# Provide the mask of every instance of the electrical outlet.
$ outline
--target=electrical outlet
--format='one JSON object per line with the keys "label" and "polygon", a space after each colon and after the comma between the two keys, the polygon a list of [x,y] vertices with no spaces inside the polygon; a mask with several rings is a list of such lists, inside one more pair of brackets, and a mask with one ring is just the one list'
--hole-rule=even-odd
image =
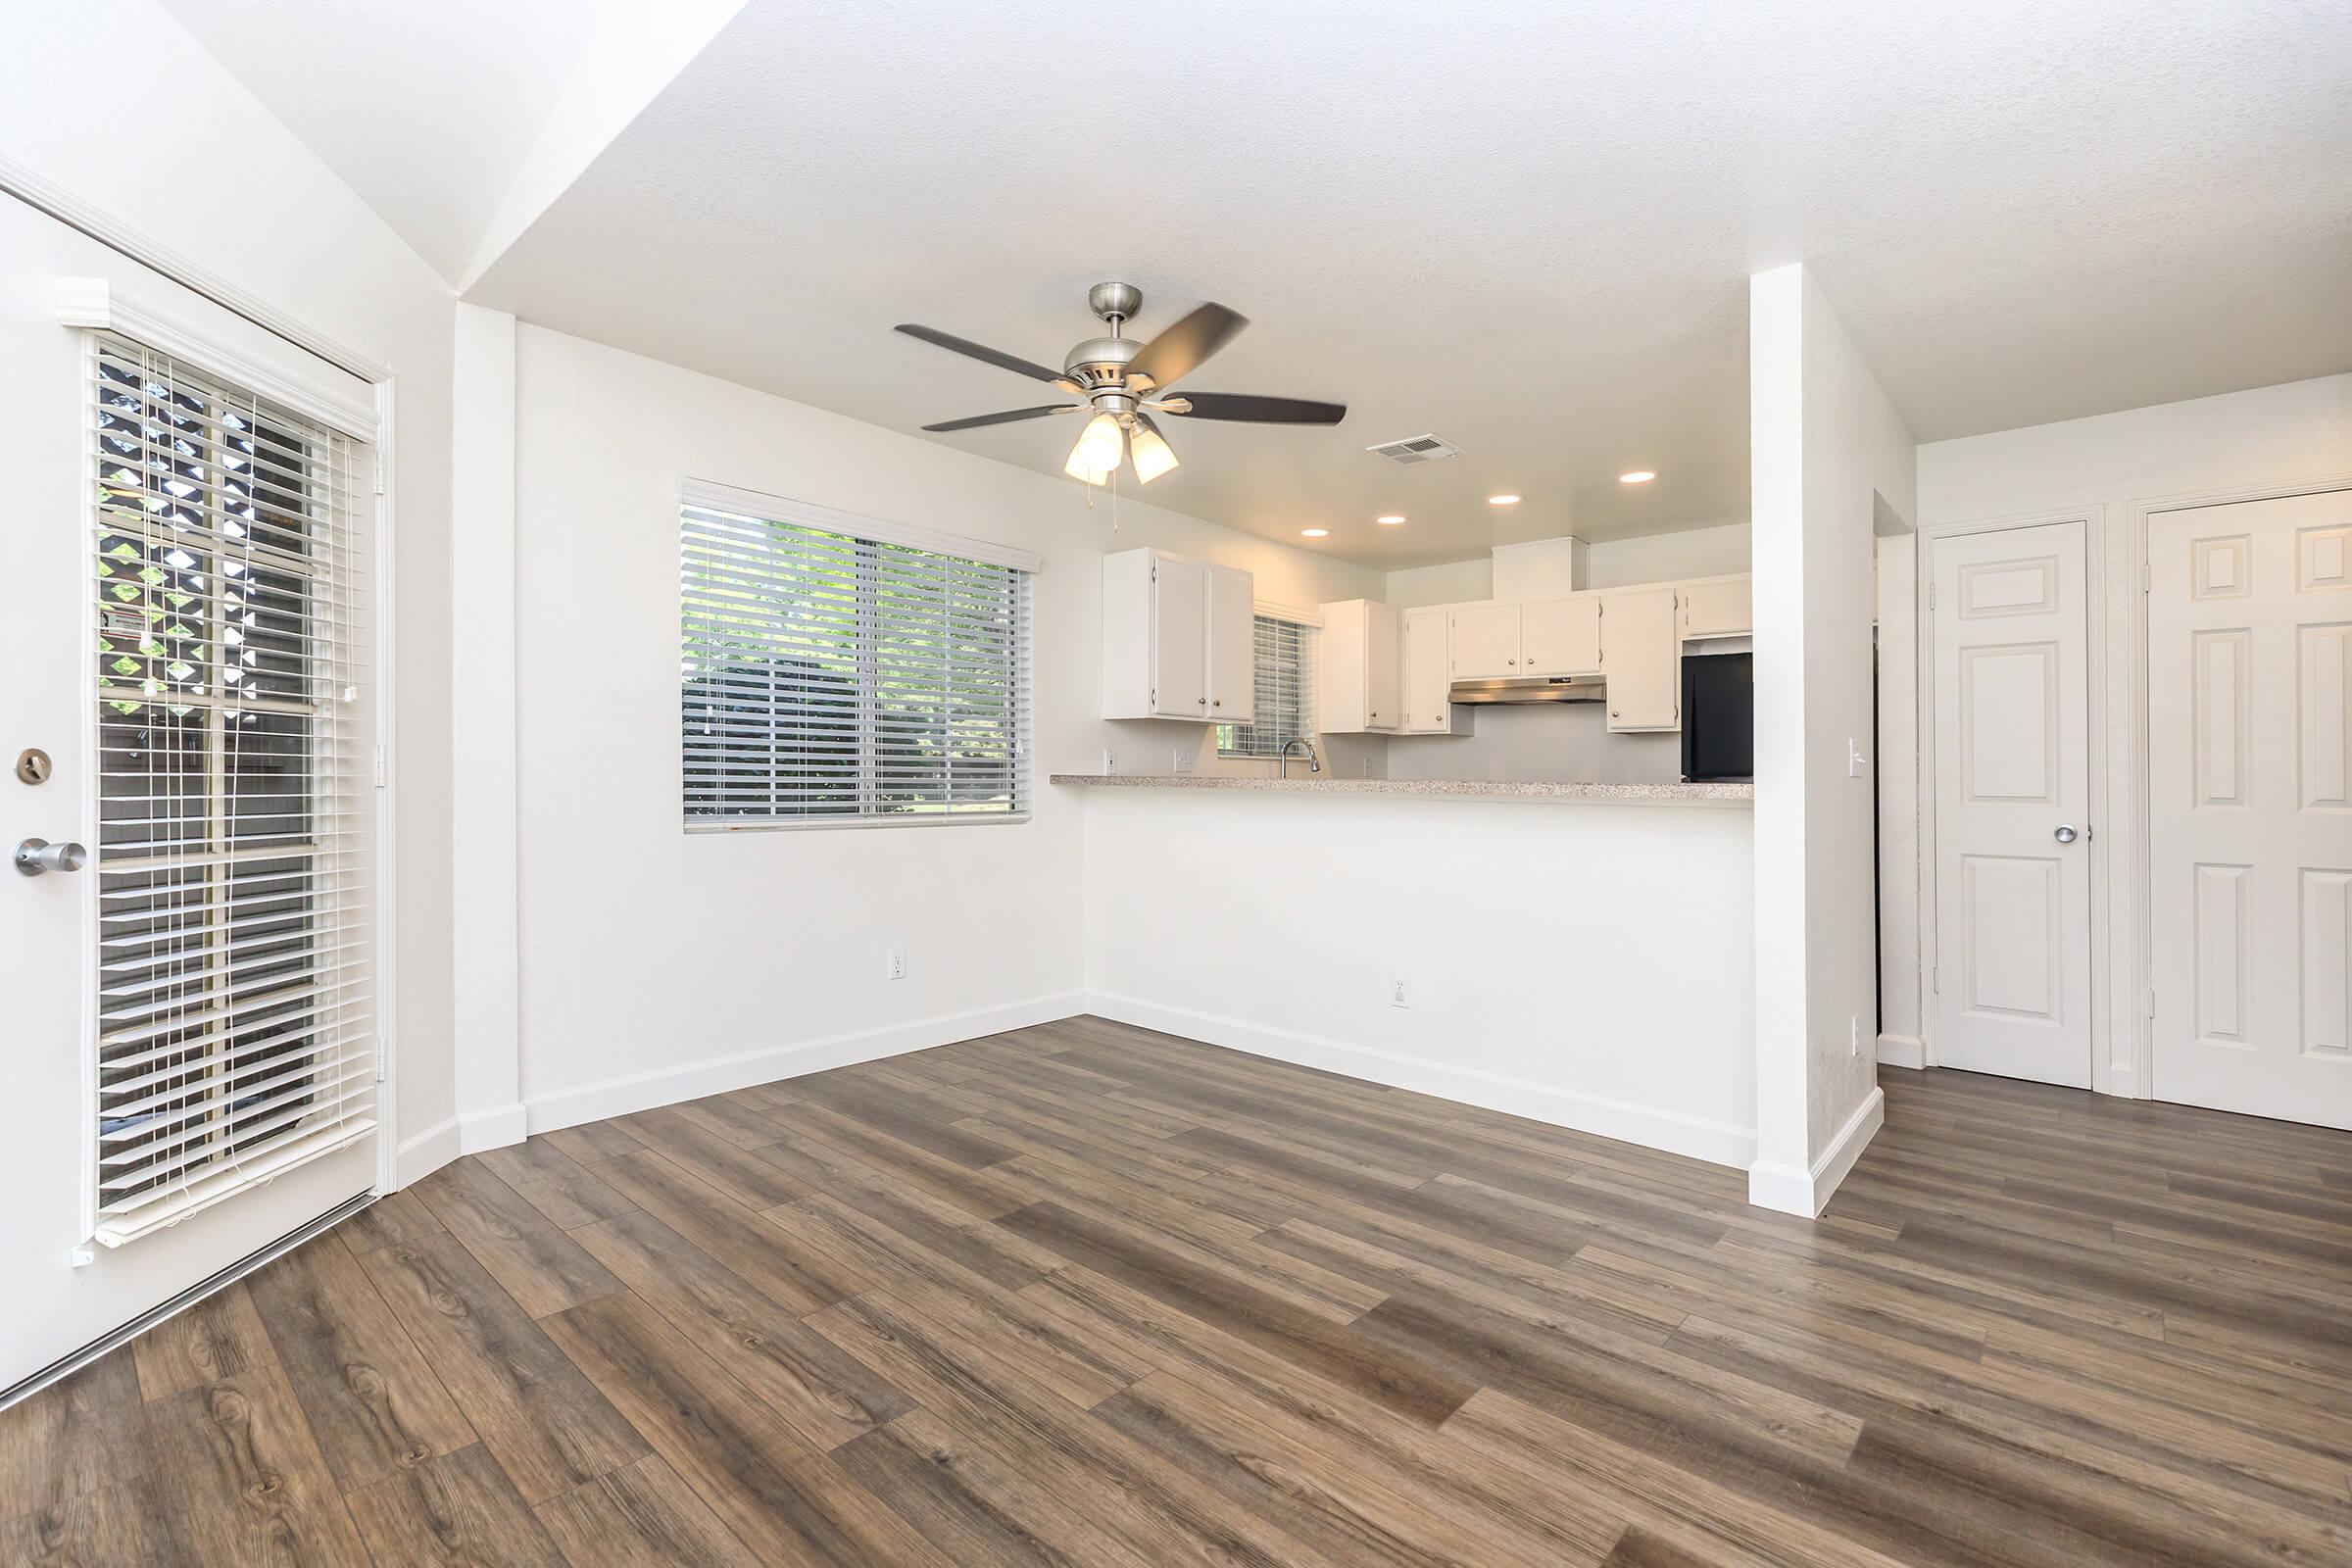
{"label": "electrical outlet", "polygon": [[1368,778],[1373,777],[1373,763],[1371,758],[1367,757],[1361,760],[1361,776]]}
{"label": "electrical outlet", "polygon": [[1102,771],[1103,775],[1115,775],[1117,771],[1117,760],[1115,752],[1106,749],[1102,754]]}
{"label": "electrical outlet", "polygon": [[1193,771],[1195,753],[1192,748],[1176,748],[1171,755],[1173,772],[1179,775],[1189,774]]}
{"label": "electrical outlet", "polygon": [[906,979],[907,970],[906,950],[902,947],[892,947],[887,954],[886,980],[895,981]]}
{"label": "electrical outlet", "polygon": [[1390,983],[1389,1001],[1391,1005],[1397,1008],[1408,1008],[1409,1004],[1406,983],[1402,977],[1393,977]]}

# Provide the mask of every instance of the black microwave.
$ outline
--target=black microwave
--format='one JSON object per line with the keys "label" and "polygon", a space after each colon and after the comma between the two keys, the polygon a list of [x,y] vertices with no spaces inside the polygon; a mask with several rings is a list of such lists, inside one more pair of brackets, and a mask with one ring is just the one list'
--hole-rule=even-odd
{"label": "black microwave", "polygon": [[1686,781],[1746,780],[1753,777],[1753,695],[1751,652],[1685,655],[1681,662],[1682,774]]}

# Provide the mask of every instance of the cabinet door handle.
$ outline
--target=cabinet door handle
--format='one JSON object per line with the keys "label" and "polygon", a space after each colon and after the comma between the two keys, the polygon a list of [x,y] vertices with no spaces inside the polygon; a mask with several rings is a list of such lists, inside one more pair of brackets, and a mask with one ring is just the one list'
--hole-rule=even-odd
{"label": "cabinet door handle", "polygon": [[1610,710],[1610,716],[1613,718],[1621,716],[1620,711],[1616,710]]}
{"label": "cabinet door handle", "polygon": [[1206,706],[1207,700],[1204,696],[1204,698],[1198,700],[1201,705]]}
{"label": "cabinet door handle", "polygon": [[1213,702],[1211,706],[1217,708],[1221,708],[1221,700],[1217,700]]}

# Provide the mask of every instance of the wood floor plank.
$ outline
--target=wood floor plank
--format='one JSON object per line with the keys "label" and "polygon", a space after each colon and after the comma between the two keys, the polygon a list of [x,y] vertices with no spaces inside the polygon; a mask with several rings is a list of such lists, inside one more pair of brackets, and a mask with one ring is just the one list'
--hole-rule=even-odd
{"label": "wood floor plank", "polygon": [[147,1419],[134,1356],[119,1350],[31,1395],[0,1414],[0,1519],[54,1509],[71,1500],[145,1471],[149,1458]]}
{"label": "wood floor plank", "polygon": [[573,1568],[760,1568],[760,1563],[661,1457],[650,1456],[539,1505],[537,1514]]}
{"label": "wood floor plank", "polygon": [[543,1135],[517,1145],[482,1152],[476,1158],[557,1227],[568,1230],[627,1211],[635,1206]]}
{"label": "wood floor plank", "polygon": [[172,1499],[175,1532],[191,1558],[207,1564],[276,1562],[367,1566],[370,1561],[285,1376],[273,1358],[252,1363],[232,1376],[189,1389],[148,1405],[159,1490]]}
{"label": "wood floor plank", "polygon": [[306,1561],[439,1562],[1067,1564],[1201,1568],[2318,1568],[2352,1556],[2352,1135],[1938,1070],[1882,1073],[1887,1120],[1819,1219],[1748,1207],[1744,1174],[1523,1118],[1082,1017],[566,1129],[448,1166],[0,1417],[0,1562],[241,1562],[265,1546]]}
{"label": "wood floor plank", "polygon": [[1204,1321],[1263,1345],[1307,1368],[1435,1425],[1477,1388],[1412,1357],[1394,1354],[1356,1330],[1308,1313],[1272,1295],[1200,1267],[1133,1236],[1052,1203],[1040,1203],[998,1221],[1069,1259],[1156,1297]]}
{"label": "wood floor plank", "polygon": [[246,1282],[331,1472],[345,1492],[378,1482],[472,1444],[476,1434],[361,1265],[335,1235],[296,1250],[258,1270]]}
{"label": "wood floor plank", "polygon": [[0,1523],[0,1562],[15,1568],[111,1568],[115,1565],[137,1565],[141,1568],[196,1568],[174,1535],[172,1502],[160,1494],[155,1477],[144,1473]]}
{"label": "wood floor plank", "polygon": [[667,1107],[635,1113],[618,1119],[617,1124],[683,1169],[744,1206],[760,1210],[802,1197],[809,1189],[753,1152]]}
{"label": "wood floor plank", "polygon": [[636,1211],[575,1232],[575,1237],[689,1341],[760,1398],[816,1448],[831,1449],[904,1413],[911,1403],[881,1378],[652,1215]]}
{"label": "wood floor plank", "polygon": [[135,1340],[131,1346],[143,1396],[149,1400],[164,1398],[201,1385],[234,1377],[257,1365],[276,1358],[245,1281],[240,1279],[172,1315]]}
{"label": "wood floor plank", "polygon": [[856,1567],[879,1561],[944,1563],[916,1534],[686,1341],[645,1302],[625,1292],[551,1316],[546,1325],[569,1356],[721,1520],[764,1561]]}
{"label": "wood floor plank", "polygon": [[416,1191],[444,1226],[525,1311],[535,1318],[620,1289],[617,1281],[546,1217],[474,1156],[452,1161],[417,1184]]}
{"label": "wood floor plank", "polygon": [[427,1243],[378,1250],[362,1259],[371,1279],[519,1494],[533,1504],[632,1462],[648,1452],[647,1445],[455,1239],[445,1236]]}
{"label": "wood floor plank", "polygon": [[350,1494],[347,1501],[362,1536],[378,1564],[443,1565],[447,1568],[565,1568],[564,1555],[487,1449],[477,1445],[427,1460]]}
{"label": "wood floor plank", "polygon": [[607,1162],[605,1179],[641,1207],[797,1317],[878,1284],[875,1273],[799,1244],[785,1226],[747,1209],[659,1152],[644,1151]]}

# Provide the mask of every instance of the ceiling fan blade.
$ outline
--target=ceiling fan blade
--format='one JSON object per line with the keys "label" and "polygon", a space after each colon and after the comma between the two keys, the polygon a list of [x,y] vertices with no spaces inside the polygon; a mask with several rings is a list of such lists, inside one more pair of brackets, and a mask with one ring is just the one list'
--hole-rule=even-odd
{"label": "ceiling fan blade", "polygon": [[1053,405],[1027,408],[972,416],[925,425],[921,429],[931,432],[946,432],[998,424],[1074,411],[1082,405]]}
{"label": "ceiling fan blade", "polygon": [[[1344,405],[1287,398],[1240,394],[1186,392],[1178,400],[1191,406],[1181,416],[1200,419],[1316,425],[1337,425],[1344,418],[1348,409]],[[1173,407],[1165,412],[1178,413]]]}
{"label": "ceiling fan blade", "polygon": [[1048,382],[1061,382],[1064,378],[1061,372],[923,325],[901,323],[896,329],[912,337],[1017,373]]}
{"label": "ceiling fan blade", "polygon": [[1146,377],[1153,388],[1166,388],[1206,361],[1250,323],[1247,318],[1221,305],[1207,302],[1153,337],[1127,366],[1128,375]]}

